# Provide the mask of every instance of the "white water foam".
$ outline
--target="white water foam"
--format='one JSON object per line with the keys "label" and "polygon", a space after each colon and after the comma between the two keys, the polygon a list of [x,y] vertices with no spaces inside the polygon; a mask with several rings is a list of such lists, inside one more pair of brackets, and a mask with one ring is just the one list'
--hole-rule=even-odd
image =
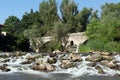
{"label": "white water foam", "polygon": [[[71,74],[75,77],[81,76],[84,75],[99,75],[97,71],[94,67],[91,67],[87,66],[87,62],[88,63],[90,62],[86,61],[85,60],[86,57],[82,57],[83,61],[81,62],[77,62],[77,63],[76,67],[74,67],[66,69],[62,69],[59,67],[57,67],[56,71],[52,72],[55,73],[66,73]],[[54,65],[60,65],[60,61],[59,61]]]}
{"label": "white water foam", "polygon": [[[95,67],[91,67],[86,64],[90,63],[92,62],[86,61],[85,60],[86,57],[82,56],[83,61],[81,62],[76,62],[76,67],[65,69],[61,69],[59,65],[61,64],[60,60],[56,61],[58,62],[54,64],[56,66],[56,70],[55,71],[46,73],[47,72],[36,71],[29,68],[31,67],[29,67],[31,64],[22,65],[21,63],[27,60],[26,57],[28,56],[32,56],[33,54],[28,53],[27,55],[19,57],[9,58],[10,60],[11,61],[4,63],[9,65],[7,66],[9,67],[6,67],[11,69],[11,71],[9,72],[1,72],[0,70],[0,74],[3,73],[3,74],[8,73],[8,74],[11,73],[18,72],[22,72],[32,74],[36,74],[44,76],[48,75],[46,76],[48,76],[52,73],[66,73],[71,74],[75,77],[81,76],[84,75],[114,75],[118,73],[119,75],[120,73],[120,71],[111,69],[108,67],[104,66],[100,64],[96,64],[101,67],[106,74],[98,74],[98,70],[95,69]],[[120,61],[120,55],[116,55],[115,57],[114,55],[115,60]],[[44,57],[47,58],[49,58],[49,56]],[[1,60],[3,60],[3,58],[0,59]],[[0,63],[0,64],[4,64],[2,63]]]}

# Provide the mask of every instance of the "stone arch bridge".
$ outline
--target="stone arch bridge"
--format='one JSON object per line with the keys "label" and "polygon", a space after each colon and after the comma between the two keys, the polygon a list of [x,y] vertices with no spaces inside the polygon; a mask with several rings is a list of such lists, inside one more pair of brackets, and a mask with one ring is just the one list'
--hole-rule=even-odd
{"label": "stone arch bridge", "polygon": [[[69,48],[69,49],[73,50],[71,52],[76,52],[77,54],[79,47],[79,45],[84,43],[88,38],[87,37],[85,34],[85,32],[79,32],[77,33],[72,33],[67,35],[69,36],[67,42],[68,40],[67,46],[68,48],[71,44],[71,46],[75,46],[77,47]],[[40,38],[36,39],[37,41],[36,42],[40,43],[40,39],[41,40],[43,44],[47,42],[52,40],[54,38],[52,36],[48,36],[46,37],[42,37],[39,39]],[[32,45],[32,44],[31,43],[31,45]],[[75,49],[73,49],[73,48],[74,48]]]}
{"label": "stone arch bridge", "polygon": [[[76,33],[72,33],[67,35],[69,36],[67,42],[68,40],[67,46],[71,46],[69,45],[73,46],[76,46],[74,50],[71,52],[78,52],[79,46],[81,44],[82,44],[88,39],[86,35],[85,36],[85,32],[80,32]],[[53,39],[52,36],[48,36],[46,37],[42,37],[41,39],[43,43],[45,43],[52,40]]]}

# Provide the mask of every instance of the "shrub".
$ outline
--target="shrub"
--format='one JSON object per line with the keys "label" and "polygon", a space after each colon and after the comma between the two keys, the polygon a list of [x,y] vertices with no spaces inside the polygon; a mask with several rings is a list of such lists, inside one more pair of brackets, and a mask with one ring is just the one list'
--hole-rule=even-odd
{"label": "shrub", "polygon": [[80,45],[79,48],[79,52],[89,52],[91,50],[89,46],[85,45]]}
{"label": "shrub", "polygon": [[106,44],[102,41],[98,40],[91,40],[87,43],[87,47],[88,45],[92,50],[97,51],[97,50],[102,51],[104,50],[104,45]]}
{"label": "shrub", "polygon": [[79,52],[83,52],[96,51],[101,51],[114,52],[120,52],[120,42],[106,42],[98,40],[89,40],[86,44],[80,45],[79,50]]}
{"label": "shrub", "polygon": [[106,51],[115,52],[117,51],[120,50],[120,48],[117,50],[117,44],[118,46],[117,42],[108,42],[108,44],[107,42],[105,46],[104,44],[104,48]]}
{"label": "shrub", "polygon": [[79,49],[80,52],[84,52],[95,51],[104,51],[104,48],[105,42],[98,40],[90,40],[85,44],[80,46]]}

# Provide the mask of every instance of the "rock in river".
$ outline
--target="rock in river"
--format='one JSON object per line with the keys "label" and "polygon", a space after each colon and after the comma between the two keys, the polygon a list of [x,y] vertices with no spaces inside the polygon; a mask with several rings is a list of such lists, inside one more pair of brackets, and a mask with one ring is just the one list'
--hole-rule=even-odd
{"label": "rock in river", "polygon": [[54,71],[55,70],[54,66],[48,63],[46,63],[45,66],[46,66],[46,70],[49,71]]}
{"label": "rock in river", "polygon": [[41,65],[37,65],[33,66],[33,70],[45,70],[46,68],[45,64],[39,64]]}
{"label": "rock in river", "polygon": [[60,66],[61,68],[65,69],[70,68],[75,66],[75,64],[69,60],[63,60]]}
{"label": "rock in river", "polygon": [[105,74],[105,73],[101,67],[100,66],[96,66],[95,69],[97,69],[99,74]]}
{"label": "rock in river", "polygon": [[57,59],[53,58],[48,58],[48,61],[47,62],[51,64],[53,64],[57,62]]}
{"label": "rock in river", "polygon": [[10,69],[5,67],[6,66],[0,66],[0,70],[4,71],[2,72],[6,72],[10,71]]}
{"label": "rock in river", "polygon": [[82,61],[82,59],[80,55],[79,54],[75,54],[71,53],[69,56],[69,59],[72,59],[74,61]]}
{"label": "rock in river", "polygon": [[102,60],[102,55],[100,53],[97,53],[90,55],[85,59],[88,61],[97,62]]}
{"label": "rock in river", "polygon": [[103,59],[110,61],[114,60],[113,59],[113,57],[111,56],[103,56],[102,55]]}

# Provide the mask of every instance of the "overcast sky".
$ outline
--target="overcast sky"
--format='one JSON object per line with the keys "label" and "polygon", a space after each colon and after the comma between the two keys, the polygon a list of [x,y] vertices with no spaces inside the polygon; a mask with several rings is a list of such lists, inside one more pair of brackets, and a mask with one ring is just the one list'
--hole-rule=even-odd
{"label": "overcast sky", "polygon": [[[39,4],[44,0],[1,0],[0,5],[0,24],[3,24],[6,18],[9,18],[7,17],[12,15],[16,16],[21,19],[22,15],[26,12],[29,12],[31,8],[35,11],[39,9]],[[106,2],[108,3],[112,3],[110,2],[116,3],[120,2],[120,0],[72,0],[75,1],[77,4],[80,11],[83,7],[92,8],[95,10],[97,9],[97,10],[101,11],[100,9],[101,5],[105,4]],[[56,0],[58,5],[59,6],[62,0]],[[59,11],[58,12],[59,14]]]}

